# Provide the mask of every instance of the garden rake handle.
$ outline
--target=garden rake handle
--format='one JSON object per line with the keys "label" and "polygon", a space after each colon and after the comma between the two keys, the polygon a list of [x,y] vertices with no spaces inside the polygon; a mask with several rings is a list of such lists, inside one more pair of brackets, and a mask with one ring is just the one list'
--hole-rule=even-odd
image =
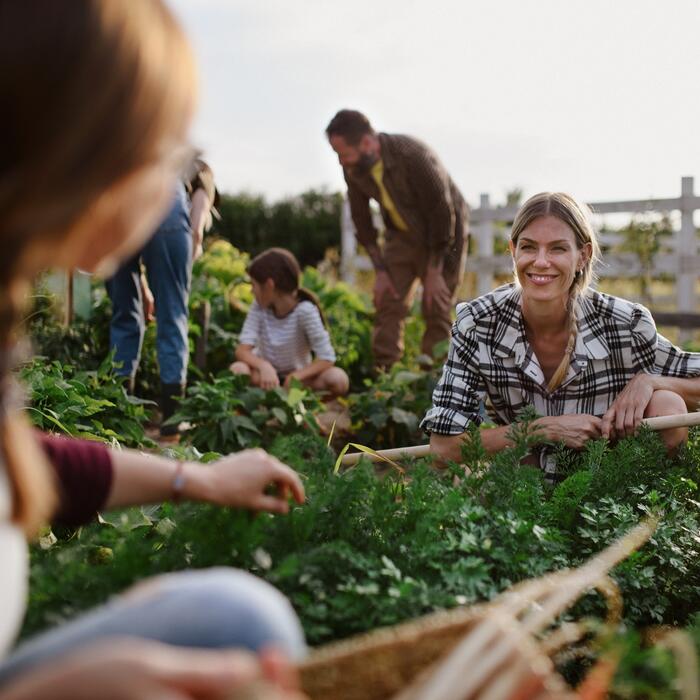
{"label": "garden rake handle", "polygon": [[[407,457],[418,458],[428,456],[430,452],[430,445],[421,445],[381,450],[371,453],[360,452],[347,454],[340,460],[343,467],[353,466],[363,457],[371,462],[378,462],[387,459],[395,461]],[[700,425],[700,411],[683,414],[669,415],[642,419],[641,423],[652,430],[659,430]]]}
{"label": "garden rake handle", "polygon": [[379,462],[387,459],[394,461],[407,457],[420,458],[430,454],[430,444],[381,450],[371,453],[360,452],[347,454],[341,459],[341,466],[353,466],[363,457],[372,462]]}

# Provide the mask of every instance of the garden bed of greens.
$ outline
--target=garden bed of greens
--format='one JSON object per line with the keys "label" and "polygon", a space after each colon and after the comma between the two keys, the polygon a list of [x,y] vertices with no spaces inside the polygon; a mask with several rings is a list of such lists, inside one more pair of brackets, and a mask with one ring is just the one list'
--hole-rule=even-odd
{"label": "garden bed of greens", "polygon": [[[318,397],[303,389],[263,391],[225,373],[250,293],[244,278],[245,257],[226,244],[216,244],[194,270],[193,305],[209,299],[213,310],[208,372],[195,377],[179,413],[191,426],[171,455],[205,463],[228,451],[261,444],[301,473],[307,493],[307,503],[292,506],[289,515],[252,515],[202,504],[163,505],[106,514],[97,523],[72,531],[47,531],[32,551],[30,602],[23,635],[34,633],[103,601],[143,577],[166,571],[220,565],[243,567],[267,579],[289,597],[300,617],[310,644],[316,645],[441,609],[488,600],[518,581],[584,562],[649,514],[660,515],[660,524],[649,542],[612,571],[624,599],[623,625],[613,634],[605,633],[591,643],[592,651],[613,648],[620,662],[613,686],[614,697],[676,698],[674,661],[669,651],[645,646],[641,630],[663,624],[686,629],[700,648],[700,432],[694,429],[689,443],[670,459],[656,434],[646,430],[613,446],[598,440],[576,455],[561,450],[562,475],[558,484],[545,483],[539,471],[519,464],[530,448],[526,416],[515,446],[488,460],[475,433],[463,456],[474,472],[466,478],[456,466],[437,471],[427,459],[406,463],[404,472],[392,468],[380,478],[367,462],[347,471],[335,472],[335,451],[321,434],[314,416],[322,407]],[[53,350],[61,333],[42,312],[30,328],[38,351],[49,357],[28,363],[21,372],[32,408],[29,416],[42,428],[127,446],[158,449],[144,434],[151,403],[127,397],[108,360],[91,355],[99,344],[74,338],[69,356]],[[406,363],[389,373],[367,380],[371,316],[366,299],[348,288],[329,284],[311,270],[305,280],[321,296],[336,346],[354,385],[345,402],[351,417],[350,440],[378,448],[423,442],[417,425],[428,404],[436,373],[417,371],[409,348]],[[603,618],[606,603],[593,592],[581,600],[570,616]],[[108,320],[108,307],[96,302],[98,324]],[[589,661],[585,659],[566,672],[573,679]]]}

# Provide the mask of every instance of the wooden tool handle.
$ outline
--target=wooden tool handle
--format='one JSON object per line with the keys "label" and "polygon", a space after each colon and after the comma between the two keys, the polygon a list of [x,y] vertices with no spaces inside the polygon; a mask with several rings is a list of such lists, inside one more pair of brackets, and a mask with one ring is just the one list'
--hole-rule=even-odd
{"label": "wooden tool handle", "polygon": [[404,457],[412,457],[416,458],[426,456],[430,454],[430,444],[423,445],[395,448],[378,451],[374,454],[362,452],[347,454],[341,459],[341,466],[354,466],[362,457],[372,462],[376,462],[383,461],[382,458],[394,460],[398,460]]}
{"label": "wooden tool handle", "polygon": [[662,430],[671,428],[686,427],[700,425],[700,411],[695,411],[685,414],[680,414],[654,417],[643,419],[641,423],[653,430]]}
{"label": "wooden tool handle", "polygon": [[[362,457],[372,462],[378,462],[385,458],[393,460],[399,460],[403,457],[421,458],[430,454],[430,445],[423,445],[395,448],[378,451],[374,454],[359,452],[345,455],[341,461],[341,465],[346,467],[355,465]],[[700,411],[683,414],[679,414],[647,418],[642,420],[642,424],[644,424],[652,430],[663,430],[672,428],[685,427],[700,425]]]}

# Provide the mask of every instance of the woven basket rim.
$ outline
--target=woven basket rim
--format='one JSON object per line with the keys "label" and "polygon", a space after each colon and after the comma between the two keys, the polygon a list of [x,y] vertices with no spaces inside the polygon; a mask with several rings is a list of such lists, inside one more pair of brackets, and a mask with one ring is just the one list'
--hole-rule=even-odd
{"label": "woven basket rim", "polygon": [[434,611],[398,624],[378,628],[313,648],[308,657],[297,666],[302,670],[307,670],[321,664],[326,664],[331,661],[338,661],[358,654],[387,648],[398,645],[408,644],[418,640],[427,633],[437,633],[459,627],[484,616],[490,607],[491,603],[480,603],[472,605],[464,605],[445,610]]}

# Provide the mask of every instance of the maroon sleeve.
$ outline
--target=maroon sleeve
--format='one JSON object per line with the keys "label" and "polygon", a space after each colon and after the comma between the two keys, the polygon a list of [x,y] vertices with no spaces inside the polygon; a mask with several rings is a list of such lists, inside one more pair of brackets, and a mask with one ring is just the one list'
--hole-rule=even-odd
{"label": "maroon sleeve", "polygon": [[106,446],[102,443],[59,436],[50,435],[36,431],[39,442],[55,471],[59,488],[60,501],[58,511],[53,519],[54,524],[77,526],[91,521],[105,504],[111,488],[113,467],[110,454]]}

